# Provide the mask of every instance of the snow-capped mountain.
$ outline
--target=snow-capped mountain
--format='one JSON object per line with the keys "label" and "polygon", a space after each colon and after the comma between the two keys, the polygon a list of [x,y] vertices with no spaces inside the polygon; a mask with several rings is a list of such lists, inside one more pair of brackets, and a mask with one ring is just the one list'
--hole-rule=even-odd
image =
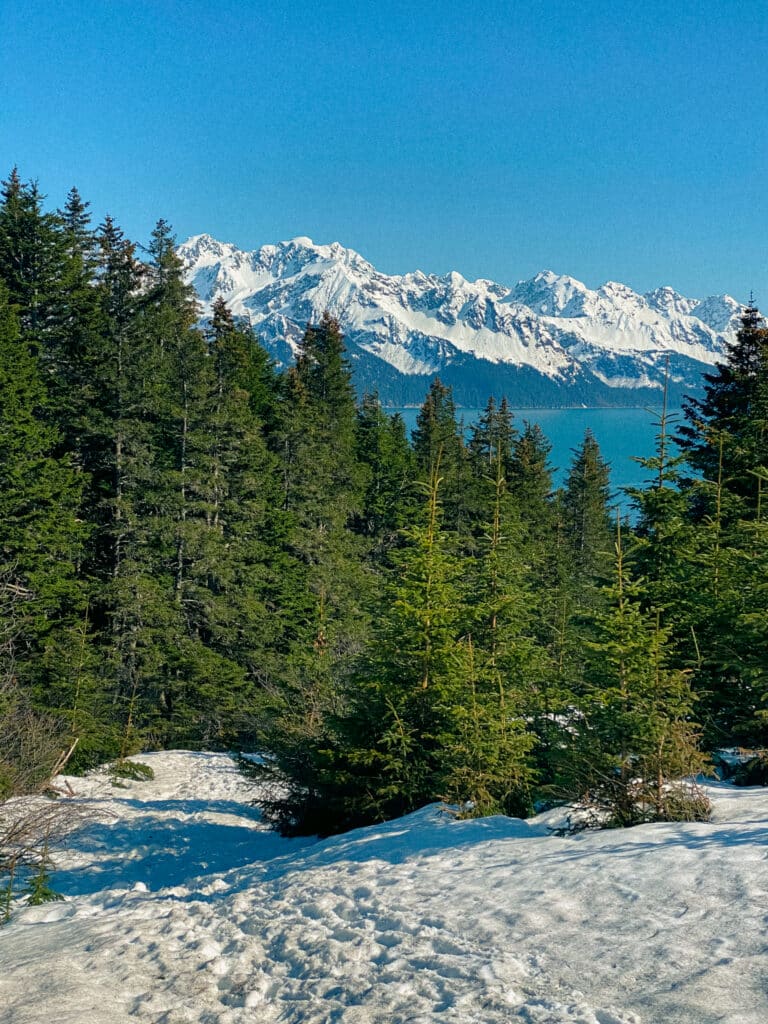
{"label": "snow-capped mountain", "polygon": [[398,405],[421,401],[429,380],[437,374],[453,387],[458,403],[469,406],[482,405],[490,394],[506,394],[513,405],[634,405],[658,402],[668,361],[673,398],[698,387],[702,372],[718,360],[737,329],[741,306],[729,295],[691,300],[666,287],[641,295],[614,281],[592,290],[576,279],[546,271],[511,288],[482,278],[472,283],[454,271],[442,277],[418,271],[397,277],[383,274],[355,252],[336,243],[318,246],[305,236],[246,252],[203,234],[190,239],[178,248],[187,279],[195,288],[207,317],[214,299],[221,296],[236,315],[247,320],[281,364],[291,361],[307,323],[317,321],[326,309],[342,323],[358,388],[378,391],[385,402]]}

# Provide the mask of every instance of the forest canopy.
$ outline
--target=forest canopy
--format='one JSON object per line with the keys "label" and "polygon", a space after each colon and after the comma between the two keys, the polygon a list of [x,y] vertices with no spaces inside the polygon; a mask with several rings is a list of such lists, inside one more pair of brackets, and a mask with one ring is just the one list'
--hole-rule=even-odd
{"label": "forest canopy", "polygon": [[[160,219],[145,249],[129,239],[109,216],[96,227],[76,188],[59,211],[46,210],[43,194],[13,170],[0,194],[0,673],[3,699],[57,724],[64,742],[78,740],[73,763],[80,769],[150,748],[254,749],[263,752],[264,814],[285,831],[328,833],[406,812],[440,798],[470,813],[525,813],[545,800],[579,800],[605,824],[696,817],[707,813],[686,778],[705,767],[705,751],[732,744],[761,747],[768,736],[768,538],[764,492],[767,484],[768,332],[756,307],[746,307],[736,342],[677,420],[661,411],[655,456],[644,461],[648,484],[631,492],[632,525],[614,511],[607,465],[588,430],[561,489],[553,488],[547,440],[537,426],[514,422],[508,396],[494,396],[469,433],[460,425],[450,389],[434,379],[410,440],[401,417],[386,414],[375,394],[354,395],[339,322],[329,315],[308,325],[293,365],[279,373],[254,335],[219,299],[204,323],[183,275],[170,225]],[[20,773],[0,756],[0,783]]]}

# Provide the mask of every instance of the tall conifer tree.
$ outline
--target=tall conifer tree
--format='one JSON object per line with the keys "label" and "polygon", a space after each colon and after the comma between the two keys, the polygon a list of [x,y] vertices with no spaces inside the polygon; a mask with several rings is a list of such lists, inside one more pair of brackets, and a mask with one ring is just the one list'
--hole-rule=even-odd
{"label": "tall conifer tree", "polygon": [[698,730],[692,722],[694,700],[687,673],[668,665],[672,648],[670,631],[661,625],[659,610],[643,608],[642,586],[631,577],[619,527],[617,533],[614,583],[608,591],[609,607],[596,618],[597,633],[586,668],[587,685],[573,727],[574,742],[566,789],[597,815],[595,823],[627,826],[650,820],[698,820],[709,816],[708,802],[684,779],[702,770],[705,760],[698,751]]}
{"label": "tall conifer tree", "polygon": [[0,525],[0,574],[22,599],[17,605],[20,620],[15,641],[19,681],[31,688],[37,706],[64,711],[71,709],[74,635],[85,613],[85,595],[76,573],[86,532],[78,518],[82,479],[65,460],[55,455],[58,437],[46,418],[47,395],[38,358],[22,340],[14,310],[9,306],[6,288],[0,284]]}
{"label": "tall conifer tree", "polygon": [[584,606],[593,602],[588,593],[608,581],[611,569],[613,541],[609,505],[610,498],[609,467],[603,459],[597,441],[588,428],[582,443],[576,451],[566,480],[562,501],[563,528],[572,558],[571,569],[574,585],[580,593],[579,604]]}

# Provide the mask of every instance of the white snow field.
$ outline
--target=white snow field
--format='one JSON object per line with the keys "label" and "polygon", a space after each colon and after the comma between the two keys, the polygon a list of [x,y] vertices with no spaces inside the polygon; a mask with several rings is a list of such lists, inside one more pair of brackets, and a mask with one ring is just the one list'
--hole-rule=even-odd
{"label": "white snow field", "polygon": [[254,793],[227,755],[164,751],[140,758],[155,770],[155,780],[113,788],[103,773],[70,780],[77,801],[92,817],[58,857],[53,883],[66,901],[32,908],[20,905],[0,935],[0,1021],[4,1024],[122,1024],[129,1022],[224,1024],[420,1024],[428,1022],[564,1024],[765,1024],[768,1019],[768,791],[709,784],[715,819],[709,824],[661,825],[559,838],[547,833],[546,816],[528,823],[499,817],[457,822],[436,805],[399,820],[324,841],[283,839],[265,829],[248,801]]}

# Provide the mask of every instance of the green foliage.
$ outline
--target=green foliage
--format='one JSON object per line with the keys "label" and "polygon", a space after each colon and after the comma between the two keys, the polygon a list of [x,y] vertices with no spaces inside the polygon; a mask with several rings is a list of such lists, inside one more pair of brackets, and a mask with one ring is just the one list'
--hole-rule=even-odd
{"label": "green foliage", "polygon": [[46,860],[43,859],[31,878],[25,891],[27,904],[31,906],[37,906],[52,902],[61,902],[65,898],[60,894],[52,889],[50,883],[50,874]]}
{"label": "green foliage", "polygon": [[590,603],[589,590],[605,583],[609,579],[612,557],[612,529],[609,505],[610,500],[609,467],[602,457],[597,442],[588,428],[581,446],[576,450],[566,481],[562,502],[563,529],[571,557],[571,577],[576,589],[582,592],[580,604]]}
{"label": "green foliage", "polygon": [[357,414],[355,448],[356,457],[367,470],[367,480],[357,529],[374,541],[380,555],[396,542],[397,531],[403,527],[414,508],[415,496],[413,485],[415,473],[414,457],[406,436],[405,424],[399,415],[389,416],[383,411],[376,395],[365,395]]}
{"label": "green foliage", "polygon": [[[694,701],[687,672],[668,667],[671,652],[670,631],[662,627],[659,612],[642,608],[642,585],[633,580],[627,566],[619,530],[616,545],[615,581],[608,593],[610,607],[596,618],[596,640],[592,642],[580,710],[572,724],[574,737],[563,781],[566,793],[591,808],[609,824],[626,826],[649,820],[679,820],[685,806],[685,777],[702,771],[707,763],[698,750],[698,730],[692,720]],[[699,814],[700,793],[691,790],[691,815]]]}
{"label": "green foliage", "polygon": [[423,485],[428,485],[439,464],[441,481],[441,501],[446,528],[457,533],[463,540],[469,531],[470,506],[472,493],[470,485],[470,468],[463,437],[463,430],[456,417],[456,409],[451,389],[435,377],[419,411],[413,433],[413,450],[417,476]]}
{"label": "green foliage", "polygon": [[155,778],[154,770],[148,765],[126,759],[119,759],[108,765],[108,773],[110,778],[114,781],[124,779],[134,781],[149,781]]}
{"label": "green foliage", "polygon": [[[291,784],[286,794],[260,801],[267,817],[288,832],[333,831],[402,814],[432,800],[446,799],[483,814],[492,811],[520,812],[527,804],[531,778],[526,758],[532,742],[525,729],[519,684],[511,684],[508,676],[530,662],[530,639],[518,636],[519,595],[510,595],[509,577],[501,567],[488,590],[487,602],[470,614],[464,598],[463,564],[443,523],[438,462],[434,468],[417,521],[402,531],[402,545],[390,552],[392,568],[376,614],[372,643],[345,691],[345,702],[335,714],[326,716],[325,728],[311,743],[305,734],[300,757],[278,759],[277,770],[288,768]],[[477,643],[467,626],[481,637]]]}
{"label": "green foliage", "polygon": [[737,768],[732,777],[733,783],[738,786],[768,786],[768,751],[758,751]]}
{"label": "green foliage", "polygon": [[539,425],[525,422],[522,433],[514,440],[507,476],[509,489],[518,504],[529,540],[534,544],[545,545],[551,541],[553,531],[552,480],[549,456],[551,445],[545,437]]}
{"label": "green foliage", "polygon": [[686,423],[678,429],[678,439],[690,464],[708,481],[721,480],[725,492],[732,500],[722,510],[733,516],[755,509],[759,493],[758,480],[753,473],[765,464],[765,437],[768,424],[768,330],[756,307],[752,304],[745,309],[735,343],[731,346],[725,362],[718,365],[713,373],[705,374],[705,391],[703,399],[688,399],[685,405]]}
{"label": "green foliage", "polygon": [[36,702],[43,707],[56,706],[57,695],[67,686],[69,663],[79,617],[85,602],[85,592],[76,568],[87,532],[78,514],[83,481],[67,460],[55,456],[58,434],[45,420],[48,405],[40,362],[20,334],[17,317],[9,306],[4,286],[0,282],[0,523],[0,577],[5,592],[16,594],[14,637],[18,678],[34,691]]}
{"label": "green foliage", "polygon": [[261,749],[267,754],[256,771],[272,786],[264,800],[265,814],[287,831],[330,831],[408,811],[426,800],[448,799],[468,813],[519,813],[558,785],[608,823],[699,818],[707,809],[685,777],[701,768],[699,725],[707,744],[763,746],[768,738],[768,550],[765,433],[768,416],[768,333],[755,307],[746,309],[736,344],[686,409],[673,452],[666,399],[646,485],[631,493],[638,514],[627,549],[612,550],[608,469],[590,432],[575,452],[564,488],[553,494],[549,443],[536,425],[514,426],[507,399],[491,399],[467,441],[449,388],[433,380],[409,445],[402,419],[385,414],[374,395],[356,403],[340,325],[329,313],[306,329],[294,366],[279,374],[255,338],[218,299],[203,330],[193,291],[185,282],[169,224],[159,221],[145,250],[128,240],[110,218],[93,231],[86,202],[74,188],[58,213],[45,212],[43,195],[13,170],[0,193],[0,658],[14,695],[0,692],[1,729],[20,722],[55,737],[43,757],[11,753],[11,742],[0,744],[0,797],[43,783],[48,764],[72,750],[76,767],[125,760],[139,749],[174,746]]}
{"label": "green foliage", "polygon": [[449,539],[442,528],[439,495],[439,462],[434,468],[420,521],[404,531],[404,546],[392,554],[393,568],[376,628],[374,644],[351,693],[351,712],[338,726],[344,744],[337,756],[347,784],[344,813],[350,821],[367,821],[390,817],[447,795],[464,752],[460,748],[457,724],[463,726],[461,706],[471,693],[469,650],[460,640],[461,610],[460,565],[450,551]]}
{"label": "green foliage", "polygon": [[[523,813],[530,803],[535,775],[531,753],[535,740],[529,726],[539,708],[542,684],[546,676],[546,654],[535,633],[536,605],[518,507],[508,489],[506,472],[510,464],[511,432],[504,429],[491,436],[481,464],[489,471],[482,479],[480,515],[483,528],[477,540],[475,556],[468,566],[465,586],[471,598],[464,612],[471,671],[472,700],[458,710],[470,731],[465,742],[469,755],[464,767],[463,796],[471,801],[478,813]],[[502,414],[501,426],[509,422]]]}

